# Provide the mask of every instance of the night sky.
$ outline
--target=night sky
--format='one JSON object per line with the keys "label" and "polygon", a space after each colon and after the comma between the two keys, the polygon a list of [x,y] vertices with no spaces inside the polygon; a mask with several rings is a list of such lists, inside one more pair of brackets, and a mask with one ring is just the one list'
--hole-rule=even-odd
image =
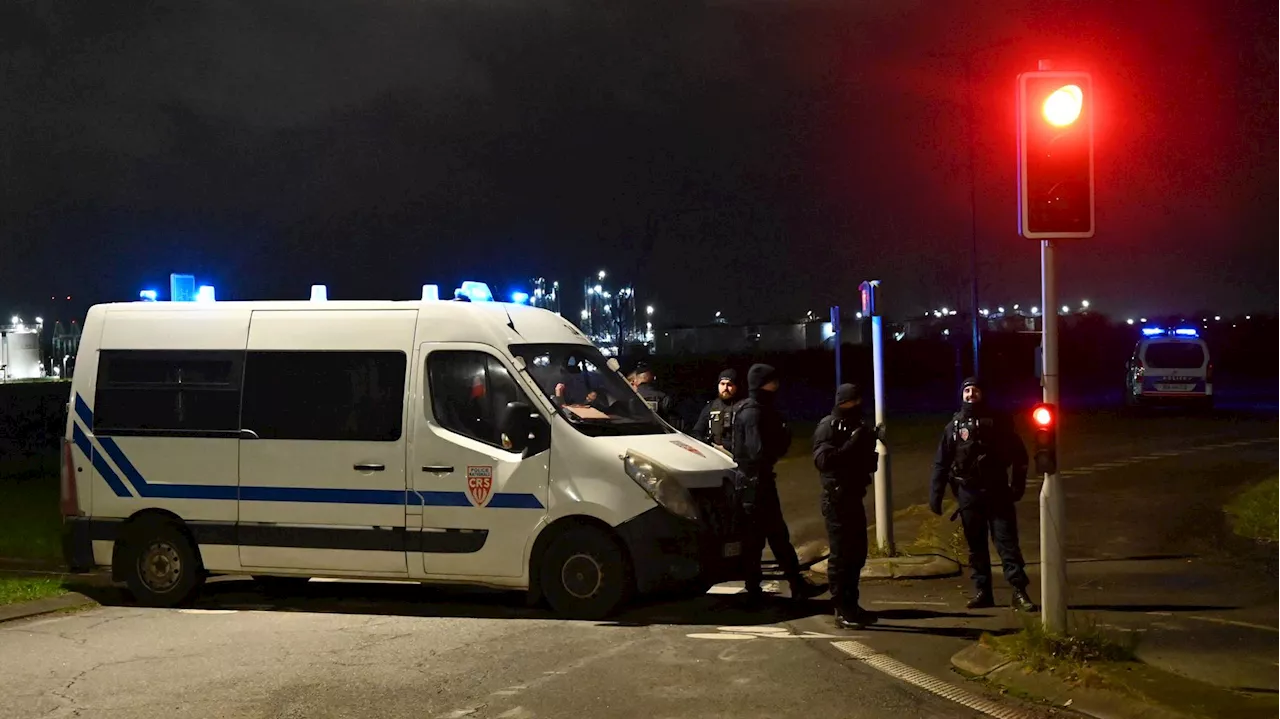
{"label": "night sky", "polygon": [[1164,0],[1013,2],[1008,0],[630,1],[247,0],[87,3],[20,0],[0,10],[0,308],[72,317],[91,302],[133,299],[144,285],[166,288],[169,271],[189,271],[217,286],[221,299],[305,298],[310,283],[328,283],[331,298],[416,298],[422,283],[483,279],[504,293],[535,274],[560,280],[576,313],[582,276],[601,268],[635,280],[637,291],[667,321],[704,321],[720,309],[731,319],[764,320],[855,300],[859,280],[881,278],[891,315],[968,305],[970,229],[967,98],[973,92],[981,304],[1039,304],[1039,246],[1015,233],[1014,78],[1043,58],[1093,72],[1098,104],[1096,135],[1097,238],[1067,242],[1059,254],[1061,298],[1122,317],[1173,311],[1274,311],[1277,305],[1277,7],[1275,2]]}

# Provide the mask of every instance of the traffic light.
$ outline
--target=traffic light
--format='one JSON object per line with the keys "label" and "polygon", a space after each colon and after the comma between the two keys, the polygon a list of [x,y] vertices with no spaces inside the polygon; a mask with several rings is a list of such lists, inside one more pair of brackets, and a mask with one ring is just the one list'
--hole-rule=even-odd
{"label": "traffic light", "polygon": [[1047,403],[1041,403],[1036,405],[1032,411],[1031,417],[1035,435],[1035,470],[1037,474],[1055,474],[1057,470],[1056,447],[1057,417],[1057,409],[1055,405]]}
{"label": "traffic light", "polygon": [[1085,238],[1094,237],[1093,122],[1093,96],[1090,73],[1080,72],[1038,71],[1019,74],[1017,87],[1018,125],[1019,233],[1027,239]]}

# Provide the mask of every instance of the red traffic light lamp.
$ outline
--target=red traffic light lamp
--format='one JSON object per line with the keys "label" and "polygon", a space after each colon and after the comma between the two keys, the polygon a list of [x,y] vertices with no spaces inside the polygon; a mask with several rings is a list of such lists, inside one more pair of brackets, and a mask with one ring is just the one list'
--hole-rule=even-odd
{"label": "red traffic light lamp", "polygon": [[1055,474],[1057,470],[1056,449],[1057,419],[1057,409],[1055,405],[1043,402],[1036,405],[1030,414],[1035,435],[1035,469],[1037,474]]}
{"label": "red traffic light lamp", "polygon": [[1017,129],[1018,151],[1019,231],[1023,237],[1030,239],[1087,238],[1094,236],[1093,101],[1091,74],[1082,72],[1037,71],[1019,74],[1017,89],[1018,119]]}

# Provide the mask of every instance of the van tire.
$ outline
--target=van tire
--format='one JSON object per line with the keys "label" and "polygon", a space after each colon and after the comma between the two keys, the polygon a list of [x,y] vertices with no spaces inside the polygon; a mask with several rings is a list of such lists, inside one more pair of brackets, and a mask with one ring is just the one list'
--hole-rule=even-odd
{"label": "van tire", "polygon": [[540,574],[540,582],[543,595],[554,612],[566,618],[596,620],[609,616],[629,595],[632,581],[625,553],[617,541],[610,535],[594,527],[582,526],[565,531],[554,540],[543,555]]}
{"label": "van tire", "polygon": [[143,606],[168,608],[183,605],[203,583],[204,572],[200,559],[192,542],[172,520],[145,520],[130,528],[121,557],[123,566],[121,568],[127,587],[137,602]]}

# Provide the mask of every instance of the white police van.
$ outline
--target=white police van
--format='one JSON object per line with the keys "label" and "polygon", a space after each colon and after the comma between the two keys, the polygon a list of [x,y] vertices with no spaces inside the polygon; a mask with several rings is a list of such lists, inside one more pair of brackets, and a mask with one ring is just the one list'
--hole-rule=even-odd
{"label": "white police van", "polygon": [[732,460],[661,422],[581,331],[558,315],[529,305],[436,301],[139,302],[93,306],[86,316],[71,393],[63,452],[62,504],[65,558],[77,572],[104,565],[146,606],[174,606],[188,599],[208,575],[243,574],[279,582],[317,577],[407,580],[523,589],[566,616],[605,617],[633,593],[674,586],[700,589],[735,576],[740,547],[733,525]]}
{"label": "white police van", "polygon": [[1211,409],[1213,401],[1213,370],[1209,349],[1194,328],[1167,329],[1146,326],[1128,361],[1125,391],[1126,404],[1131,407],[1155,404],[1187,404]]}

